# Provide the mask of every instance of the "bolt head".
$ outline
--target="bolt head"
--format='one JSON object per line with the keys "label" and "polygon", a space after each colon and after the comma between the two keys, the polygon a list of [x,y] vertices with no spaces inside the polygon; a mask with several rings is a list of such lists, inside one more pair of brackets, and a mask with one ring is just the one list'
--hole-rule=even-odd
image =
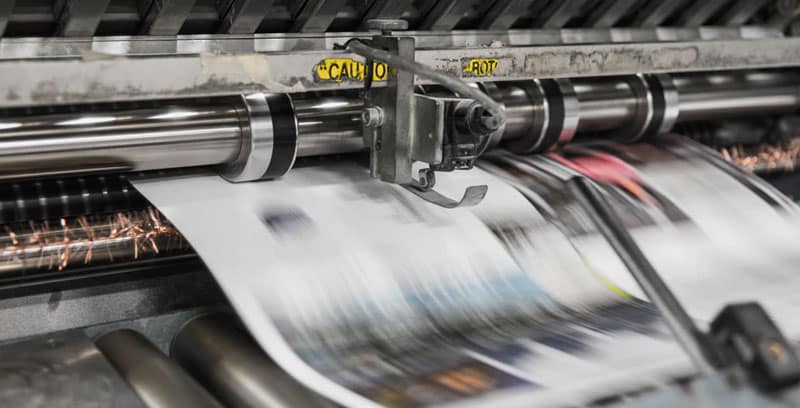
{"label": "bolt head", "polygon": [[384,117],[382,109],[378,107],[366,107],[362,112],[362,123],[367,127],[375,127],[383,125],[384,121]]}
{"label": "bolt head", "polygon": [[391,32],[392,31],[403,31],[408,29],[408,23],[406,20],[398,19],[369,19],[366,23],[366,27],[371,31]]}

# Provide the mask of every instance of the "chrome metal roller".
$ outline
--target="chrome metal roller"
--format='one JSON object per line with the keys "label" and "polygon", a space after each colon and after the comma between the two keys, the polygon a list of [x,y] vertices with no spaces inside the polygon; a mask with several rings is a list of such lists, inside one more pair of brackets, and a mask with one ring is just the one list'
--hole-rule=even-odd
{"label": "chrome metal roller", "polygon": [[286,94],[254,93],[243,96],[243,100],[248,116],[247,126],[243,128],[242,142],[240,150],[234,161],[224,167],[221,174],[228,180],[234,182],[241,182],[268,179],[279,177],[287,173],[293,165],[297,155],[298,124],[291,98]]}

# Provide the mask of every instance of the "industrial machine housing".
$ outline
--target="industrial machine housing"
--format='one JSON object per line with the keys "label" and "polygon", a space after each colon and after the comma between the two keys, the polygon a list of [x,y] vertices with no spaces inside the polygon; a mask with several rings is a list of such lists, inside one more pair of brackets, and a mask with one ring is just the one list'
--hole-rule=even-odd
{"label": "industrial machine housing", "polygon": [[[469,187],[462,197],[446,197],[436,191],[435,173],[470,169],[484,151],[502,148],[519,154],[541,153],[578,140],[608,139],[634,143],[676,131],[717,149],[732,160],[764,177],[789,196],[797,197],[797,110],[800,103],[800,40],[796,35],[800,4],[792,0],[419,0],[3,0],[0,5],[0,224],[0,352],[32,357],[54,365],[82,350],[86,361],[76,367],[101,382],[113,377],[112,365],[131,384],[115,381],[102,400],[116,406],[142,406],[141,393],[154,396],[144,406],[212,405],[210,393],[232,405],[259,404],[219,385],[233,372],[253,378],[283,404],[326,405],[274,365],[240,328],[214,314],[228,312],[227,302],[208,271],[179,232],[129,184],[128,178],[161,172],[169,174],[213,169],[232,183],[271,179],[286,175],[296,165],[339,155],[356,161],[368,156],[372,176],[407,187],[421,198],[449,208],[479,201],[487,191]],[[0,394],[23,407],[32,395],[59,401],[75,380],[67,379],[59,388],[37,383],[26,389],[0,381]],[[136,360],[151,358],[165,362],[159,375],[137,371]],[[70,393],[74,407],[101,398],[92,391]],[[229,364],[212,367],[200,356],[222,352]],[[201,378],[204,388],[193,382],[176,361]],[[420,173],[411,170],[415,161],[428,165]],[[196,339],[208,338],[218,350]]]}

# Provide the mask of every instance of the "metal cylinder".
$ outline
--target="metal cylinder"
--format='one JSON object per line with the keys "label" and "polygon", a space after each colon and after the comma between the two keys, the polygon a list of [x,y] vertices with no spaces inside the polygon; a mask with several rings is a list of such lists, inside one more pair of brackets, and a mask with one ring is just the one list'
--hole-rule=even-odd
{"label": "metal cylinder", "polygon": [[[243,135],[249,128],[249,119],[243,104],[236,98],[218,98],[200,103],[176,102],[150,107],[131,107],[124,104],[114,106],[84,107],[89,111],[27,115],[22,112],[15,112],[0,119],[0,180],[119,171],[140,171],[171,168],[216,165],[233,162],[241,150]],[[295,99],[298,131],[297,152],[298,157],[358,151],[364,148],[361,132],[360,114],[363,103],[359,98],[327,97],[319,99]]]}
{"label": "metal cylinder", "polygon": [[148,407],[153,408],[195,407],[222,408],[221,404],[214,399],[206,390],[197,383],[173,361],[168,358],[143,336],[136,332],[128,329],[111,331],[96,340],[95,344],[122,376],[133,388]]}
{"label": "metal cylinder", "polygon": [[309,98],[295,99],[294,103],[298,124],[298,157],[304,157],[352,152],[364,149],[362,130],[361,114],[363,109],[363,100],[356,97],[332,96],[324,96]]}
{"label": "metal cylinder", "polygon": [[634,118],[636,114],[638,101],[628,82],[623,79],[615,78],[596,78],[592,79],[577,79],[573,81],[573,87],[580,106],[580,115],[578,125],[579,131],[606,131],[621,128]]}
{"label": "metal cylinder", "polygon": [[133,171],[217,164],[227,162],[236,157],[241,143],[241,124],[237,106],[230,104],[213,104],[205,106],[190,104],[171,104],[154,108],[136,108],[117,111],[112,106],[101,111],[10,117],[0,120],[0,179],[111,171]]}
{"label": "metal cylinder", "polygon": [[540,81],[535,80],[502,84],[498,86],[497,97],[506,105],[506,122],[501,141],[505,141],[505,146],[514,151],[522,153],[528,153],[537,150],[544,139],[549,126],[550,110],[550,105]]}
{"label": "metal cylinder", "polygon": [[694,74],[674,75],[674,82],[678,92],[679,122],[740,117],[744,115],[774,115],[794,112],[800,104],[800,75],[794,71]]}
{"label": "metal cylinder", "polygon": [[219,400],[225,405],[237,407],[319,407],[332,405],[297,382],[273,362],[243,330],[234,324],[233,316],[217,314],[196,317],[185,324],[173,340],[170,354],[175,359]]}
{"label": "metal cylinder", "polygon": [[[96,107],[75,107],[83,112],[63,112],[54,114],[15,112],[0,119],[0,180],[82,173],[114,171],[130,171],[240,163],[246,147],[260,146],[253,134],[267,141],[284,133],[271,131],[266,120],[254,120],[252,106],[247,105],[242,98],[215,98],[199,102],[173,102],[163,106],[119,104]],[[498,98],[507,108],[507,124],[501,138],[506,141],[552,133],[548,127],[561,126],[558,138],[547,137],[553,144],[568,141],[574,132],[598,132],[619,131],[631,128],[639,133],[646,110],[655,109],[650,100],[632,87],[630,78],[555,79],[562,85],[556,92],[548,92],[542,97],[534,96],[518,83],[497,84]],[[671,86],[667,119],[656,115],[654,130],[663,131],[675,122],[734,117],[750,114],[773,114],[793,112],[800,103],[800,72],[782,70],[753,72],[676,74],[668,81],[659,81]],[[360,115],[363,104],[359,97],[305,95],[292,98],[295,129],[291,133],[291,154],[282,154],[281,169],[290,166],[295,157],[352,152],[364,149]],[[275,114],[265,114],[258,119],[270,118],[275,127]],[[549,117],[545,125],[541,119],[544,109]],[[645,76],[646,85],[652,85],[651,76]],[[280,171],[268,171],[264,174],[281,175]],[[563,116],[558,108],[563,105]]]}

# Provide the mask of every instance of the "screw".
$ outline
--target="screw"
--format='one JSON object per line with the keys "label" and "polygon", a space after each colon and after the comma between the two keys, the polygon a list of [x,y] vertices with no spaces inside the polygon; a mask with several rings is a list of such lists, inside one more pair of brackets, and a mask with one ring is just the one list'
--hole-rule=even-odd
{"label": "screw", "polygon": [[383,108],[377,107],[368,107],[363,110],[361,115],[363,126],[370,127],[378,127],[384,125],[384,117]]}

